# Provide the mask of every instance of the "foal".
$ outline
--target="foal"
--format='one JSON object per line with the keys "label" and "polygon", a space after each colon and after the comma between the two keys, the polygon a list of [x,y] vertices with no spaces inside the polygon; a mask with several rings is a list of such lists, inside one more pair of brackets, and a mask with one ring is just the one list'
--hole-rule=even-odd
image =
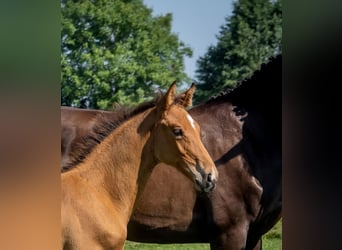
{"label": "foal", "polygon": [[200,140],[200,130],[199,126],[184,109],[191,103],[194,90],[194,85],[182,95],[182,100],[175,102],[176,86],[174,82],[167,92],[155,106],[139,113],[129,119],[105,138],[88,156],[84,161],[71,170],[61,174],[62,195],[61,204],[62,232],[62,239],[63,249],[88,249],[92,250],[101,249],[123,249],[127,233],[127,224],[132,213],[135,201],[141,192],[154,166],[161,162],[174,166],[194,181],[198,189],[208,192],[214,188],[218,174],[214,163]]}

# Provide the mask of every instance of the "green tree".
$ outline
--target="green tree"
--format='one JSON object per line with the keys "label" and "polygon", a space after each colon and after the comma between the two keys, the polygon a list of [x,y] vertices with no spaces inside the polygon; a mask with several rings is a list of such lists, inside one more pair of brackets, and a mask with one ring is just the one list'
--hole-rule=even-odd
{"label": "green tree", "polygon": [[234,3],[232,16],[226,18],[226,23],[220,29],[219,35],[217,36],[218,42],[216,46],[211,46],[203,57],[200,57],[197,63],[198,68],[196,72],[196,77],[198,82],[195,102],[206,100],[211,96],[229,88],[234,88],[238,82],[252,73],[264,62],[271,56],[281,53],[282,25],[282,4],[281,0],[239,0]]}
{"label": "green tree", "polygon": [[140,102],[149,97],[153,96],[157,87],[164,90],[175,80],[182,81],[189,81],[184,71],[184,56],[192,56],[192,50],[178,39],[177,35],[171,32],[172,14],[162,16],[152,17],[152,10],[146,7],[141,0],[107,0],[87,1],[61,0],[61,20],[62,24],[61,33],[62,50],[61,55],[61,99],[62,105],[83,106],[86,100],[92,108],[109,109],[114,101],[124,105],[132,105]]}

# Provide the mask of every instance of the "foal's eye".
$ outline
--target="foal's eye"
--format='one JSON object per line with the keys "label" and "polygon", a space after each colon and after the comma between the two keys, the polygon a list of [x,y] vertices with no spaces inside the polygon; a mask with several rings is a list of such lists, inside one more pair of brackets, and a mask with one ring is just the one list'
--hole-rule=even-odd
{"label": "foal's eye", "polygon": [[183,136],[183,132],[182,129],[178,128],[174,128],[173,131],[174,136],[179,138]]}

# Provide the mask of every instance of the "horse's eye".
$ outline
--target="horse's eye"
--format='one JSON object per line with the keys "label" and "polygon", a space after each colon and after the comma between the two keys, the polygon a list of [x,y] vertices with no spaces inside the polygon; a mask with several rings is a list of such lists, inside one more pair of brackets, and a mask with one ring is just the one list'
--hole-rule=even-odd
{"label": "horse's eye", "polygon": [[178,128],[174,128],[173,131],[174,136],[180,138],[183,136],[183,132],[182,129]]}

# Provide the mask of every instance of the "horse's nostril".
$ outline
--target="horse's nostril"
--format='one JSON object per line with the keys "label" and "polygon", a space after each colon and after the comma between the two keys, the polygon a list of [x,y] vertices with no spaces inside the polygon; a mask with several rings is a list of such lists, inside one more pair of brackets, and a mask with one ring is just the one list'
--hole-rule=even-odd
{"label": "horse's nostril", "polygon": [[210,182],[212,182],[212,174],[210,172],[207,177],[207,181]]}

